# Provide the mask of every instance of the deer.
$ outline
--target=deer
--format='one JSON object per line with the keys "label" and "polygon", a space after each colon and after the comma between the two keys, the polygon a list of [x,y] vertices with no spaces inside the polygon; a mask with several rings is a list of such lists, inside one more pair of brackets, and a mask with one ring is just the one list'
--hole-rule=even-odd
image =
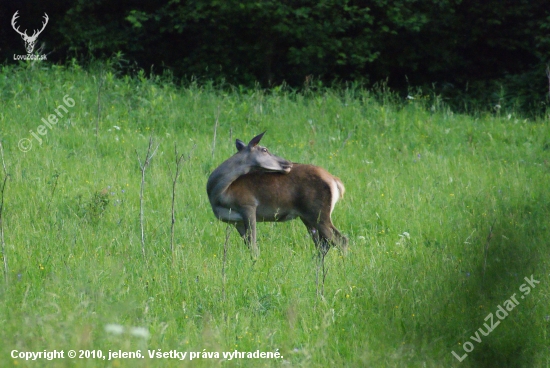
{"label": "deer", "polygon": [[340,245],[344,251],[347,247],[348,239],[340,233],[331,220],[331,215],[337,201],[343,197],[345,189],[340,179],[332,175],[324,169],[313,165],[294,163],[270,153],[267,148],[259,145],[265,131],[251,139],[248,145],[237,138],[236,143],[237,152],[214,170],[207,181],[207,193],[214,214],[219,220],[234,225],[242,238],[251,251],[253,260],[258,259],[259,253],[256,241],[256,222],[282,222],[300,218],[308,230],[323,261],[330,247]]}
{"label": "deer", "polygon": [[18,15],[18,11],[16,11],[12,18],[11,24],[13,28],[17,33],[21,35],[22,38],[25,43],[25,47],[28,54],[31,54],[33,51],[38,37],[42,32],[45,28],[49,20],[48,15],[44,13],[45,22],[42,22],[42,29],[39,31],[35,30],[31,36],[27,35],[25,28],[25,32],[19,31],[19,26],[16,27],[16,20],[19,16]]}

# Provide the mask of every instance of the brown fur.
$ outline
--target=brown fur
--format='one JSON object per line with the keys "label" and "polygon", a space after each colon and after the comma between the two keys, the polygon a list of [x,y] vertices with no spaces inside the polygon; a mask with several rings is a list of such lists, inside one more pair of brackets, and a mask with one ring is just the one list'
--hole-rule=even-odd
{"label": "brown fur", "polygon": [[[299,217],[306,226],[318,248],[326,253],[331,245],[341,244],[344,248],[347,244],[347,240],[333,225],[330,217],[331,212],[332,196],[330,182],[334,180],[339,190],[339,198],[343,196],[345,190],[341,181],[322,168],[311,165],[293,164],[292,168],[288,174],[280,173],[254,172],[241,176],[230,185],[225,194],[224,207],[230,208],[244,218],[248,217],[247,213],[255,213],[255,222],[287,221]],[[247,239],[245,223],[236,222],[236,227],[247,243],[252,239]]]}
{"label": "brown fur", "polygon": [[332,225],[331,212],[338,199],[342,198],[345,190],[341,181],[322,168],[311,165],[295,164],[272,154],[264,147],[258,145],[265,132],[253,138],[246,146],[241,140],[236,140],[237,153],[225,161],[212,172],[207,183],[207,192],[214,213],[219,220],[234,224],[247,245],[251,248],[254,259],[259,254],[256,242],[256,222],[275,221],[287,221],[299,217],[307,227],[320,253],[323,257],[332,245],[341,244],[345,249],[348,240]]}

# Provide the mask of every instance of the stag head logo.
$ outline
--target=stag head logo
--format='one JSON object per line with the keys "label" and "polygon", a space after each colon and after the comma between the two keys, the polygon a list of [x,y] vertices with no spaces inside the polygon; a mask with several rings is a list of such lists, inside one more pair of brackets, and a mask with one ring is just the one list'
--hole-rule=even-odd
{"label": "stag head logo", "polygon": [[14,30],[19,34],[20,34],[25,43],[25,47],[28,54],[30,54],[33,52],[37,39],[40,34],[45,28],[47,24],[49,19],[45,12],[44,19],[45,20],[42,24],[42,29],[38,31],[39,30],[35,30],[31,36],[27,35],[27,29],[23,32],[19,31],[19,26],[16,27],[16,20],[19,16],[18,15],[18,11],[16,11],[12,18],[11,23]]}

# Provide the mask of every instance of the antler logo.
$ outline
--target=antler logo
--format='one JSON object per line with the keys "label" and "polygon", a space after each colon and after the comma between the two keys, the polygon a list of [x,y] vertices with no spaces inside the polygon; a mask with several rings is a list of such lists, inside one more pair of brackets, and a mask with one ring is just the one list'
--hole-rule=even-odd
{"label": "antler logo", "polygon": [[43,23],[42,29],[38,31],[34,30],[33,34],[31,36],[27,35],[25,28],[25,32],[19,31],[19,26],[16,27],[16,20],[19,16],[18,15],[18,11],[16,11],[12,18],[11,24],[14,30],[19,34],[20,34],[25,43],[25,47],[28,54],[30,54],[33,52],[37,39],[40,34],[45,28],[47,24],[49,19],[46,12],[44,16],[45,21]]}

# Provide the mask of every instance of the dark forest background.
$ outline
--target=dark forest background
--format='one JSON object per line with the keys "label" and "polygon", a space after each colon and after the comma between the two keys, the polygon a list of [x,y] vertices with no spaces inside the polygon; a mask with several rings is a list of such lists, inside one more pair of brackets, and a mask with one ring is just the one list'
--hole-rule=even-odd
{"label": "dark forest background", "polygon": [[0,0],[0,63],[14,64],[13,54],[25,54],[22,39],[11,27],[11,17],[18,9],[20,29],[40,29],[44,12],[49,15],[49,23],[36,44],[51,62],[64,64],[75,60],[82,65],[123,55],[118,61],[125,61],[125,72],[141,69],[159,74],[169,72],[181,83],[192,79],[247,87],[271,87],[283,84],[297,88],[312,85],[336,86],[351,82],[369,86],[381,82],[405,95],[421,87],[423,93],[438,94],[455,107],[509,105],[532,111],[546,110],[549,90],[548,65],[550,61],[550,3],[546,0],[442,0],[378,0],[274,1],[270,0],[212,1],[196,1],[78,0],[12,1]]}

